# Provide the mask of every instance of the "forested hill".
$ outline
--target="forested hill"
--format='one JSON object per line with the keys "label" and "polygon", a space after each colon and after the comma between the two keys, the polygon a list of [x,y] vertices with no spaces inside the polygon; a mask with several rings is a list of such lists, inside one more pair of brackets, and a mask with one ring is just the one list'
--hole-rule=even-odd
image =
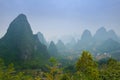
{"label": "forested hill", "polygon": [[37,36],[33,35],[33,33],[31,29],[31,27],[28,21],[26,16],[23,14],[21,14],[17,16],[10,24],[6,34],[5,35],[0,41],[0,57],[4,59],[6,64],[10,63],[14,63],[19,65],[20,64],[25,63],[23,64],[27,64],[29,63],[31,66],[32,64],[30,64],[32,62],[33,64],[34,65],[39,65],[37,64],[41,65],[46,63],[49,57],[48,50],[47,52],[47,47],[40,42]]}

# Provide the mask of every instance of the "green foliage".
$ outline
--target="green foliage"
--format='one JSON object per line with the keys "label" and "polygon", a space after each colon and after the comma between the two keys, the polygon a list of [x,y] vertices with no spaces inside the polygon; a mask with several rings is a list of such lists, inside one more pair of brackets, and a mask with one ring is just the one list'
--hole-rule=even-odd
{"label": "green foliage", "polygon": [[62,68],[59,67],[59,64],[55,58],[51,57],[49,61],[50,61],[51,65],[50,63],[51,66],[48,66],[47,64],[47,66],[49,70],[49,72],[44,73],[44,74],[47,79],[48,80],[59,80],[62,74]]}
{"label": "green foliage", "polygon": [[65,73],[65,75],[64,73],[60,79],[61,80],[72,80],[71,76],[69,74]]}
{"label": "green foliage", "polygon": [[91,80],[98,80],[99,78],[99,73],[96,62],[93,60],[92,56],[89,52],[85,51],[83,51],[81,56],[77,62],[76,64],[76,68],[78,71],[79,73],[80,71],[80,75],[82,72],[83,75],[88,76],[88,79]]}
{"label": "green foliage", "polygon": [[120,78],[120,62],[117,61],[113,59],[112,58],[106,61],[107,62],[101,65],[100,66],[99,64],[100,68],[98,68],[98,64],[94,61],[92,56],[89,52],[85,51],[83,51],[81,56],[76,63],[76,65],[72,66],[72,68],[71,67],[69,68],[68,66],[68,69],[71,69],[75,66],[76,68],[77,69],[73,72],[67,71],[65,71],[66,67],[65,69],[62,68],[60,63],[53,57],[52,56],[49,60],[50,63],[47,66],[46,71],[41,71],[41,69],[37,70],[33,69],[32,71],[31,69],[27,71],[16,71],[13,64],[10,64],[7,66],[6,67],[2,59],[0,59],[0,80],[119,80]]}
{"label": "green foliage", "polygon": [[8,67],[5,66],[3,61],[4,60],[0,59],[0,80],[33,80],[33,78],[27,75],[26,75],[22,72],[17,72],[15,71],[14,66],[13,64],[8,65]]}
{"label": "green foliage", "polygon": [[120,78],[120,62],[117,62],[117,61],[113,59],[109,59],[108,62],[108,64],[105,64],[100,71],[101,77],[102,79],[107,80],[119,80]]}
{"label": "green foliage", "polygon": [[53,57],[52,56],[49,60],[53,65],[57,64],[57,60]]}

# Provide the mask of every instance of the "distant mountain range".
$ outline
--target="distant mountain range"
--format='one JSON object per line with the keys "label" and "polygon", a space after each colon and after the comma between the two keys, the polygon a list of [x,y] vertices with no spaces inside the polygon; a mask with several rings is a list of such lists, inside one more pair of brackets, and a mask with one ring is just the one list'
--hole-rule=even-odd
{"label": "distant mountain range", "polygon": [[103,27],[99,29],[98,29],[95,34],[94,37],[94,39],[97,41],[101,41],[99,42],[107,40],[108,39],[112,39],[118,41],[118,37],[114,31],[113,30],[105,31],[107,30]]}
{"label": "distant mountain range", "polygon": [[58,42],[62,42],[63,43],[60,44],[65,46],[61,47],[57,44],[59,43],[56,44],[58,48],[58,51],[66,52],[67,51],[69,53],[78,53],[78,55],[81,51],[86,50],[87,50],[94,54],[94,55],[107,53],[113,56],[114,54],[114,56],[120,54],[120,40],[116,33],[115,34],[114,30],[111,30],[107,31],[104,27],[100,27],[102,28],[99,28],[93,36],[92,35],[90,31],[88,30],[86,30],[82,33],[81,38],[81,39],[76,42],[75,43],[75,39],[72,43],[72,41],[66,44],[64,44],[60,39]]}
{"label": "distant mountain range", "polygon": [[[92,36],[91,32],[89,30],[85,30],[82,35],[80,39],[77,41],[72,37],[70,38],[69,36],[70,42],[65,44],[62,40],[64,40],[65,39],[57,40],[59,41],[55,44],[52,40],[49,45],[49,42],[48,44],[43,34],[40,32],[34,35],[31,29],[31,27],[28,21],[26,16],[23,14],[21,14],[17,16],[10,24],[6,34],[5,34],[3,38],[0,39],[0,58],[2,58],[4,59],[6,64],[13,63],[20,66],[27,67],[27,65],[28,65],[32,67],[39,66],[45,65],[44,64],[48,63],[48,59],[52,56],[57,58],[63,55],[65,59],[67,55],[70,59],[72,59],[78,57],[81,51],[86,50],[87,50],[94,54],[95,55],[101,54],[108,53],[113,57],[119,60],[120,60],[120,58],[117,56],[120,55],[120,39],[113,30],[111,30],[107,31],[104,27],[102,27],[96,31],[96,33]],[[24,65],[25,63],[26,65]]]}
{"label": "distant mountain range", "polygon": [[119,38],[114,31],[115,30],[111,30],[107,31],[104,27],[101,27],[101,28],[97,30],[95,34],[92,36],[90,31],[89,30],[85,30],[82,35],[81,38],[77,43],[75,49],[76,47],[76,49],[81,51],[82,50],[87,50],[91,52],[95,55],[99,54],[100,52],[100,54],[107,53],[113,55],[114,55],[114,52],[115,54],[117,50],[117,54],[120,54],[120,43]]}
{"label": "distant mountain range", "polygon": [[[64,43],[65,42],[61,41],[65,39],[57,40],[59,41],[55,44],[53,41],[54,45],[54,49],[51,51],[55,52],[56,50],[56,54],[61,55],[69,55],[73,53],[78,53],[78,55],[81,51],[86,50],[87,50],[94,54],[94,55],[107,53],[113,56],[114,54],[114,56],[120,54],[120,40],[116,33],[115,34],[114,30],[111,30],[107,31],[104,27],[100,27],[102,28],[99,28],[93,36],[92,35],[90,31],[89,30],[85,30],[82,34],[80,40],[79,39],[76,43],[76,41],[73,37],[72,35],[70,39],[70,35],[69,38],[70,40],[72,40],[67,43],[66,42]],[[41,42],[43,38],[43,44],[46,44],[46,40],[45,40],[43,35],[41,35],[41,40],[40,40]],[[55,49],[56,47],[57,49],[57,50]],[[50,44],[51,46],[51,43]]]}

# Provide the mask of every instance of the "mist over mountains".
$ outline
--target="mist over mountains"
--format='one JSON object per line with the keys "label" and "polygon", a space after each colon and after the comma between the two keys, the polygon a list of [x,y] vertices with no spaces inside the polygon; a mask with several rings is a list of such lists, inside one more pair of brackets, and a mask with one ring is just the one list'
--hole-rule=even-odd
{"label": "mist over mountains", "polygon": [[[31,66],[32,67],[37,66],[35,65],[40,66],[47,63],[49,58],[52,56],[58,58],[62,57],[64,59],[68,59],[70,60],[78,58],[80,52],[84,50],[87,50],[91,52],[94,56],[105,53],[110,55],[119,60],[120,60],[120,58],[116,56],[120,55],[120,40],[116,33],[112,30],[107,31],[104,27],[102,27],[96,31],[96,33],[92,36],[91,32],[89,30],[85,30],[80,37],[79,40],[76,41],[74,37],[71,38],[69,42],[65,44],[65,42],[61,40],[64,40],[62,39],[57,41],[57,43],[56,43],[52,41],[49,44],[46,40],[43,34],[40,32],[34,35],[31,29],[31,27],[28,21],[26,16],[23,14],[21,14],[17,16],[10,24],[6,34],[5,34],[3,38],[0,39],[0,57],[4,59],[7,64],[8,62],[8,64],[12,62],[19,65],[26,64]],[[33,65],[30,65],[30,64],[32,61]]]}
{"label": "mist over mountains", "polygon": [[0,0],[0,58],[0,80],[120,80],[120,0]]}
{"label": "mist over mountains", "polygon": [[[106,55],[106,53],[112,56],[117,53],[118,56],[119,55],[120,55],[119,53],[118,55],[119,52],[120,53],[120,39],[117,34],[116,34],[114,30],[110,29],[112,30],[106,30],[106,28],[104,27],[102,27],[98,29],[94,35],[92,35],[90,31],[88,29],[84,30],[81,36],[80,35],[78,39],[76,39],[76,36],[68,35],[70,36],[64,36],[60,38],[59,39],[56,43],[55,45],[54,38],[52,42],[53,44],[54,42],[54,46],[52,46],[53,51],[53,52],[55,51],[59,56],[59,54],[63,56],[63,55],[66,56],[64,55],[68,56],[74,54],[72,53],[76,54],[77,57],[79,53],[80,52],[84,50],[87,50],[91,52],[95,55],[103,54],[105,53]],[[47,42],[44,37],[45,36],[41,35],[40,41],[42,41],[43,38],[44,42],[44,45],[46,45],[46,43]],[[48,46],[50,49],[51,44],[52,43],[47,43],[48,44],[50,45]],[[119,59],[118,57],[117,59]]]}

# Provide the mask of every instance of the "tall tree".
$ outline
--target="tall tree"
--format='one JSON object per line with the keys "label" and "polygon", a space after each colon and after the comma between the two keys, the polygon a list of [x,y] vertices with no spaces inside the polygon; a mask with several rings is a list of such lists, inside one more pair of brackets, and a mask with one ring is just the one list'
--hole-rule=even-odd
{"label": "tall tree", "polygon": [[96,62],[94,61],[92,56],[89,52],[85,51],[83,51],[81,56],[77,62],[76,64],[76,68],[78,72],[79,73],[86,77],[87,80],[98,80],[99,78],[99,71],[98,71]]}

